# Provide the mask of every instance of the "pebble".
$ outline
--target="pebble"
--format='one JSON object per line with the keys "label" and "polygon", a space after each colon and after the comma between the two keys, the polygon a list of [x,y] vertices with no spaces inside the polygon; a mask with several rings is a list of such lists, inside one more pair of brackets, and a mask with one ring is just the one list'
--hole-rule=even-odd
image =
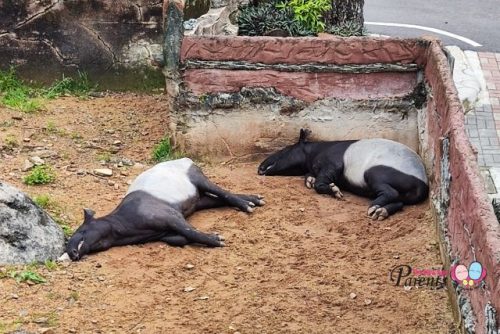
{"label": "pebble", "polygon": [[94,169],[94,173],[95,175],[109,177],[113,175],[113,171],[111,169],[105,168],[101,168],[103,169]]}
{"label": "pebble", "polygon": [[38,156],[34,156],[29,158],[29,161],[35,165],[42,165],[46,162],[43,159]]}
{"label": "pebble", "polygon": [[87,172],[83,169],[78,169],[76,172],[77,175],[85,175],[86,173]]}
{"label": "pebble", "polygon": [[372,300],[370,299],[365,299],[364,302],[365,305],[370,305],[372,302]]}
{"label": "pebble", "polygon": [[195,298],[195,300],[207,300],[210,298],[207,296],[202,296]]}
{"label": "pebble", "polygon": [[17,120],[23,120],[22,116],[17,115],[13,115],[12,118],[12,119]]}
{"label": "pebble", "polygon": [[358,296],[356,294],[352,292],[353,293],[350,293],[349,297],[352,299],[354,299]]}
{"label": "pebble", "polygon": [[35,166],[31,161],[27,160],[24,161],[24,167],[23,165],[22,171],[25,172],[30,170]]}
{"label": "pebble", "polygon": [[182,290],[185,292],[190,292],[195,290],[196,288],[188,286],[189,287],[186,287]]}
{"label": "pebble", "polygon": [[305,208],[299,208],[299,211],[304,212],[305,210]]}
{"label": "pebble", "polygon": [[41,317],[36,319],[35,318],[34,322],[39,324],[43,323],[47,323],[48,322],[48,318],[46,317]]}
{"label": "pebble", "polygon": [[123,143],[119,140],[117,140],[113,142],[113,145],[120,145]]}
{"label": "pebble", "polygon": [[22,141],[26,142],[30,142],[31,139],[26,137],[22,139],[24,140]]}
{"label": "pebble", "polygon": [[14,293],[15,294],[11,294],[11,299],[17,299],[20,297],[18,295]]}
{"label": "pebble", "polygon": [[194,267],[194,265],[189,263],[187,264],[186,264],[185,268],[190,270],[191,269],[195,268]]}

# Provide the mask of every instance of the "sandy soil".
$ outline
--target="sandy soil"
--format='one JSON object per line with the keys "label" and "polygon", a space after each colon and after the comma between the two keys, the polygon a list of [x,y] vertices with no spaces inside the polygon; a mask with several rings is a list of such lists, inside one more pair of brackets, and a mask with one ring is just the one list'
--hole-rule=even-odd
{"label": "sandy soil", "polygon": [[[22,328],[30,333],[396,333],[454,333],[454,325],[446,291],[423,288],[407,290],[393,285],[388,278],[388,272],[399,263],[421,268],[440,268],[434,224],[427,203],[411,207],[383,222],[372,222],[365,217],[368,200],[348,194],[344,202],[319,195],[305,188],[301,179],[294,177],[262,177],[256,175],[257,163],[227,165],[204,164],[203,169],[214,182],[235,192],[265,195],[267,204],[250,215],[227,208],[198,212],[189,219],[200,230],[221,232],[227,238],[227,247],[218,249],[198,247],[173,248],[160,243],[116,248],[87,257],[80,262],[63,264],[53,271],[41,266],[37,270],[48,280],[46,284],[31,285],[8,278],[0,279],[0,333]],[[164,134],[168,118],[165,97],[123,94],[82,101],[74,98],[65,98],[50,102],[45,111],[35,115],[28,115],[0,108],[0,146],[8,136],[17,138],[18,145],[12,149],[4,145],[0,150],[2,180],[15,185],[32,195],[48,194],[59,207],[60,214],[67,223],[76,228],[81,222],[83,207],[92,207],[100,216],[112,210],[126,191],[127,183],[148,166],[152,147]],[[24,160],[38,151],[37,147],[56,152],[46,159],[57,171],[56,183],[46,186],[26,186],[21,182]],[[112,162],[105,164],[115,172],[111,178],[102,178],[86,173],[102,166],[99,160],[107,151],[111,157],[125,157],[139,163],[133,167],[118,167]],[[184,288],[196,288],[188,293]]]}

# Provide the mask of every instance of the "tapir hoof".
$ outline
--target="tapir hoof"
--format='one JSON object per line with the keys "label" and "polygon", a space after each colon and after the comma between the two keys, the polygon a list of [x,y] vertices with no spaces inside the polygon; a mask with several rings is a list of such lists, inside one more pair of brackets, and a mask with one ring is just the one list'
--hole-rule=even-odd
{"label": "tapir hoof", "polygon": [[339,188],[333,183],[332,183],[329,185],[333,193],[333,196],[338,199],[343,199],[343,195]]}
{"label": "tapir hoof", "polygon": [[308,189],[313,189],[315,184],[315,179],[316,181],[315,177],[311,176],[308,176],[305,181],[305,184]]}
{"label": "tapir hoof", "polygon": [[375,205],[370,207],[369,206],[367,213],[368,216],[371,217],[375,211],[379,208],[381,207],[379,205]]}
{"label": "tapir hoof", "polygon": [[[378,220],[380,221],[386,219],[389,215],[389,214],[386,208],[377,206],[376,204],[376,206],[371,207],[368,211],[370,216],[372,220]],[[371,211],[374,207],[375,209],[375,210],[370,213],[370,209]]]}

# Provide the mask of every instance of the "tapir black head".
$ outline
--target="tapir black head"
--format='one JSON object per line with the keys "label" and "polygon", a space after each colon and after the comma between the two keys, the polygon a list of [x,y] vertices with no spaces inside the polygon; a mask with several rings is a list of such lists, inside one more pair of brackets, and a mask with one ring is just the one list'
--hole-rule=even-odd
{"label": "tapir black head", "polygon": [[300,132],[299,141],[295,144],[288,146],[266,158],[260,165],[258,169],[258,175],[286,175],[291,176],[304,175],[306,171],[306,153],[304,148],[306,143],[306,140],[311,131],[306,129],[301,129]]}
{"label": "tapir black head", "polygon": [[84,222],[77,230],[70,239],[66,247],[66,251],[71,260],[76,261],[80,259],[87,254],[99,250],[107,248],[104,244],[107,240],[106,236],[107,232],[106,224],[100,224],[94,217],[94,212],[89,209],[84,209]]}

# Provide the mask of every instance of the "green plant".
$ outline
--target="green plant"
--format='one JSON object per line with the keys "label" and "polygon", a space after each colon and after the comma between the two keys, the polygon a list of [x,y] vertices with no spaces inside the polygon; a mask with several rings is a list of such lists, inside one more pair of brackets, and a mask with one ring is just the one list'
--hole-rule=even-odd
{"label": "green plant", "polygon": [[50,260],[46,260],[44,263],[45,267],[49,270],[52,271],[57,269],[58,267],[58,265],[56,261]]}
{"label": "green plant", "polygon": [[97,155],[97,159],[98,161],[102,161],[106,163],[110,162],[112,156],[110,152],[103,152]]}
{"label": "green plant", "polygon": [[0,93],[1,97],[0,101],[3,105],[26,112],[32,112],[42,107],[39,99],[33,99],[34,95],[36,95],[34,90],[23,83],[17,76],[13,67],[6,71],[0,71]]}
{"label": "green plant", "polygon": [[366,32],[363,27],[358,24],[357,22],[353,21],[349,21],[339,26],[329,26],[325,31],[331,34],[343,37],[356,36],[362,36],[367,33]]}
{"label": "green plant", "polygon": [[16,136],[12,134],[9,134],[5,137],[4,141],[5,145],[9,148],[11,148],[11,149],[16,147],[19,145]]}
{"label": "green plant", "polygon": [[16,271],[11,273],[11,277],[17,281],[18,283],[28,281],[37,284],[44,283],[47,281],[42,276],[35,272],[31,270],[25,270],[21,272]]}
{"label": "green plant", "polygon": [[76,301],[79,299],[79,293],[76,291],[72,291],[70,294],[69,298],[71,299],[71,298]]}
{"label": "green plant", "polygon": [[166,137],[153,147],[152,158],[155,162],[160,162],[175,159],[182,157],[181,153],[175,151],[171,145],[170,140],[170,138]]}
{"label": "green plant", "polygon": [[294,15],[295,20],[302,23],[306,27],[310,30],[316,33],[324,31],[326,25],[323,20],[323,16],[327,11],[331,9],[331,0],[289,0],[289,1],[278,4],[276,8],[285,9],[290,8]]}
{"label": "green plant", "polygon": [[17,77],[15,70],[12,66],[8,71],[0,71],[0,104],[26,112],[33,112],[43,107],[43,99],[52,99],[64,95],[72,95],[80,97],[86,97],[96,86],[91,84],[86,73],[79,72],[76,78],[67,77],[63,76],[61,80],[57,80],[50,86],[46,88],[34,87],[30,87]]}
{"label": "green plant", "polygon": [[63,75],[62,79],[55,82],[48,88],[43,91],[43,97],[50,99],[52,99],[60,96],[69,95],[84,97],[88,96],[89,92],[95,88],[90,82],[86,73],[78,72],[77,78],[66,77]]}
{"label": "green plant", "polygon": [[55,173],[51,167],[47,165],[40,165],[34,167],[28,175],[23,178],[23,182],[28,185],[38,185],[52,183],[55,179]]}
{"label": "green plant", "polygon": [[48,209],[53,207],[53,201],[50,197],[49,195],[43,194],[41,195],[40,195],[33,197],[33,201],[40,207],[47,210]]}
{"label": "green plant", "polygon": [[295,20],[294,14],[290,8],[277,9],[277,1],[269,1],[255,6],[249,5],[241,6],[237,20],[239,29],[238,35],[255,36],[270,35],[301,36],[306,36],[315,35],[315,32],[307,28],[302,22]]}

